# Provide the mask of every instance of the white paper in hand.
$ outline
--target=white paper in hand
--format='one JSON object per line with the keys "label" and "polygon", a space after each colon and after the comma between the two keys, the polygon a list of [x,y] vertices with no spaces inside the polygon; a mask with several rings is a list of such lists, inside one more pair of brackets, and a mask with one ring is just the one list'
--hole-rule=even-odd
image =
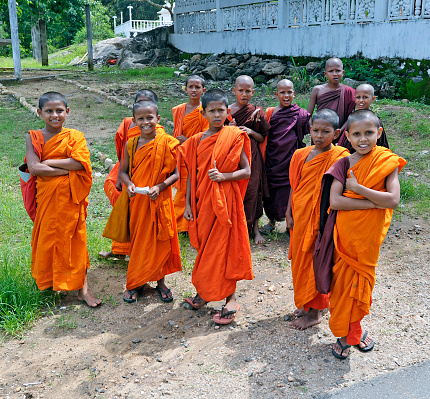
{"label": "white paper in hand", "polygon": [[149,186],[145,186],[147,187],[135,187],[135,193],[142,194],[143,194],[147,195],[149,192]]}

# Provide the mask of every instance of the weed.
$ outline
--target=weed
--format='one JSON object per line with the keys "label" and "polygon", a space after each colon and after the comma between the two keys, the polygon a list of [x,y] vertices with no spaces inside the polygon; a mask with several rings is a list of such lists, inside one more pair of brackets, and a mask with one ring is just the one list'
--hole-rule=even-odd
{"label": "weed", "polygon": [[119,303],[119,301],[117,297],[113,295],[109,295],[105,294],[103,297],[103,303],[108,304],[113,307],[116,307]]}
{"label": "weed", "polygon": [[75,318],[71,315],[66,315],[62,314],[56,321],[55,324],[56,328],[60,328],[64,330],[68,330],[72,329],[77,328],[77,322]]}

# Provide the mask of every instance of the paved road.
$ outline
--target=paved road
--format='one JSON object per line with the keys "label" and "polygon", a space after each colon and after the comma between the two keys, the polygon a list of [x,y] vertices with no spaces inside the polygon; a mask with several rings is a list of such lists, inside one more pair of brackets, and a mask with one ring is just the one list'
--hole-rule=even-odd
{"label": "paved road", "polygon": [[362,382],[336,392],[322,395],[317,399],[382,399],[386,398],[393,399],[430,399],[430,359],[422,363],[377,377],[373,379]]}

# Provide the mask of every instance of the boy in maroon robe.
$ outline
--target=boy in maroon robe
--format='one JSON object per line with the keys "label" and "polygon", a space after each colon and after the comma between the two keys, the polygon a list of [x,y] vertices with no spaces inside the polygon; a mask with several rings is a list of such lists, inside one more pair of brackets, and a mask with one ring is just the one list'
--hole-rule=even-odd
{"label": "boy in maroon robe", "polygon": [[305,147],[303,141],[304,135],[310,133],[310,127],[309,122],[310,116],[309,112],[301,108],[296,104],[293,103],[295,93],[293,83],[285,79],[278,82],[276,95],[280,103],[275,107],[271,107],[266,110],[266,117],[270,124],[270,129],[267,142],[265,163],[269,192],[269,197],[264,197],[263,202],[265,212],[270,221],[264,228],[264,232],[274,231],[276,221],[284,220],[290,193],[289,168],[291,159],[295,151],[299,148]]}
{"label": "boy in maroon robe", "polygon": [[[248,134],[251,141],[251,151],[252,155],[251,166],[251,174],[244,200],[244,206],[248,227],[248,231],[250,235],[254,234],[254,240],[256,244],[262,244],[265,240],[260,233],[258,222],[263,213],[263,206],[262,197],[268,195],[268,190],[262,151],[259,144],[263,143],[269,132],[270,127],[269,122],[265,119],[263,109],[249,103],[255,92],[253,79],[245,75],[237,77],[233,91],[236,97],[236,102],[230,107],[232,120],[229,124],[237,126]],[[260,116],[255,118],[255,110],[260,109]]]}
{"label": "boy in maroon robe", "polygon": [[329,82],[324,84],[315,86],[312,91],[309,104],[307,109],[310,114],[312,114],[316,104],[317,110],[328,108],[333,110],[338,114],[339,118],[341,133],[345,130],[347,118],[354,111],[355,105],[355,89],[340,83],[345,72],[343,68],[343,62],[338,58],[331,58],[326,61],[324,74]]}

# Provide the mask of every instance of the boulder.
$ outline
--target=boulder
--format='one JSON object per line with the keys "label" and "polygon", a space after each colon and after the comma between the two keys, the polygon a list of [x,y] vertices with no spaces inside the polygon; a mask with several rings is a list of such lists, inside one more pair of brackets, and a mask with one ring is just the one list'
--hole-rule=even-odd
{"label": "boulder", "polygon": [[216,80],[216,75],[220,72],[220,68],[216,65],[211,65],[201,71],[201,75],[206,79]]}
{"label": "boulder", "polygon": [[221,70],[216,75],[216,80],[218,81],[222,81],[229,80],[231,78],[232,74],[227,72],[227,70],[225,69]]}
{"label": "boulder", "polygon": [[169,48],[170,46],[168,40],[170,34],[173,33],[173,26],[166,27],[161,27],[151,30],[147,32],[137,34],[133,39],[132,38],[126,48],[134,53],[141,53],[152,49]]}
{"label": "boulder", "polygon": [[322,71],[321,63],[317,62],[309,62],[305,67],[307,72],[310,73],[317,73]]}
{"label": "boulder", "polygon": [[344,80],[344,84],[353,88],[357,88],[360,84],[365,83],[360,81],[348,78],[345,78]]}
{"label": "boulder", "polygon": [[118,37],[105,40],[99,42],[94,45],[94,51],[93,58],[95,62],[104,63],[111,59],[118,59],[123,51],[130,43],[133,40],[129,38]]}
{"label": "boulder", "polygon": [[273,61],[275,62],[270,62],[265,65],[262,69],[262,71],[265,75],[269,76],[278,75],[282,74],[286,68],[286,66],[279,61]]}

